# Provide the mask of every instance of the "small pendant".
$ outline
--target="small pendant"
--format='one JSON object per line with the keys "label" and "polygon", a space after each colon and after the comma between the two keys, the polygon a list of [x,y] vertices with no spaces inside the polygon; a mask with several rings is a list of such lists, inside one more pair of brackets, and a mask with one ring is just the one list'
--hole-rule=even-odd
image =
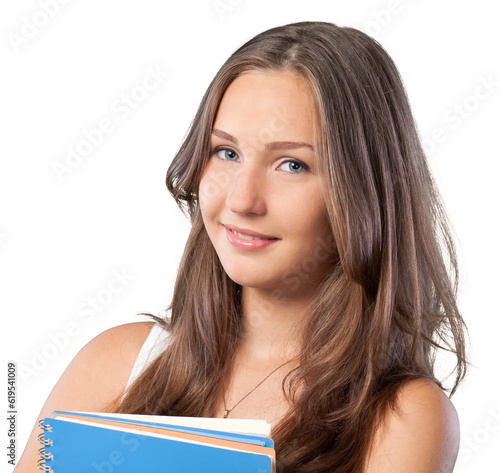
{"label": "small pendant", "polygon": [[230,411],[226,409],[224,412],[224,416],[222,417],[227,418],[228,415]]}

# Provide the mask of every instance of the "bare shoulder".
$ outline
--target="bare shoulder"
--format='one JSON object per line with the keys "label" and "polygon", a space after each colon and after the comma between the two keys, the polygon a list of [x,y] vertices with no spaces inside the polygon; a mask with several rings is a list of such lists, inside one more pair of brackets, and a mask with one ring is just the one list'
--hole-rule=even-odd
{"label": "bare shoulder", "polygon": [[395,410],[388,412],[384,421],[375,434],[371,451],[368,456],[364,473],[425,473],[452,473],[458,452],[460,436],[458,415],[452,403],[444,392],[432,381],[422,378],[409,381],[402,386],[398,392]]}
{"label": "bare shoulder", "polygon": [[[55,410],[103,411],[113,401],[122,394],[140,350],[155,323],[149,322],[137,322],[122,325],[109,329],[96,336],[81,349],[68,366],[54,387],[46,401],[40,413],[39,418],[50,417]],[[36,422],[22,456],[16,468],[14,473],[29,473],[37,471],[36,464],[38,444],[37,439],[38,430]]]}
{"label": "bare shoulder", "polygon": [[137,322],[117,326],[102,332],[81,349],[70,364],[55,387],[52,394],[59,395],[59,387],[64,390],[64,397],[74,397],[94,410],[98,410],[123,391],[131,371],[139,352],[153,325],[149,322]]}
{"label": "bare shoulder", "polygon": [[145,340],[149,334],[154,323],[152,322],[136,322],[121,325],[111,328],[98,335],[87,344],[75,357],[74,362],[78,362],[80,358],[89,361],[96,360],[102,363],[105,358],[105,367],[111,372],[116,371],[126,371],[130,366],[130,370]]}

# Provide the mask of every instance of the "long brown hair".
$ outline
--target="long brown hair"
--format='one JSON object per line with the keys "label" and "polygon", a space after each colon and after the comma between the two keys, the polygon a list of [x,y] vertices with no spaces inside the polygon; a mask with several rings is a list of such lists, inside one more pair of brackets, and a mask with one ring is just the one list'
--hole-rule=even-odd
{"label": "long brown hair", "polygon": [[456,301],[458,271],[453,239],[444,209],[428,168],[402,81],[392,60],[378,43],[358,30],[323,22],[302,22],[273,28],[252,38],[232,54],[210,83],[187,135],[168,170],[166,184],[181,209],[191,217],[192,227],[178,272],[169,317],[162,320],[170,335],[168,347],[130,388],[117,410],[121,412],[195,416],[211,416],[219,405],[228,367],[239,341],[241,317],[241,288],[226,275],[204,227],[198,204],[198,185],[209,156],[211,131],[223,93],[235,78],[248,71],[265,70],[297,73],[309,80],[320,120],[315,143],[320,171],[328,183],[325,193],[337,257],[314,300],[305,326],[300,364],[282,385],[293,406],[273,431],[279,472],[361,472],[375,428],[387,409],[394,408],[397,389],[410,378],[426,377],[445,389],[435,376],[434,363],[437,349],[443,349],[456,355],[452,395],[466,372],[464,325]]}

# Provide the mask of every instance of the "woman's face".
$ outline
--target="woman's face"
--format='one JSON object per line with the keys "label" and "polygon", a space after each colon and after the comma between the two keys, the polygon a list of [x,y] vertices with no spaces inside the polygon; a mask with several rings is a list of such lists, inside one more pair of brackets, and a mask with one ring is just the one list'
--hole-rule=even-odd
{"label": "woman's face", "polygon": [[313,123],[315,111],[309,84],[302,76],[289,73],[252,72],[237,77],[225,92],[217,114],[211,138],[211,155],[200,182],[199,201],[205,227],[225,270],[231,279],[242,286],[261,288],[278,288],[284,294],[309,292],[317,286],[331,265],[331,234],[326,209],[320,191],[321,178],[317,169],[317,157],[313,147]]}

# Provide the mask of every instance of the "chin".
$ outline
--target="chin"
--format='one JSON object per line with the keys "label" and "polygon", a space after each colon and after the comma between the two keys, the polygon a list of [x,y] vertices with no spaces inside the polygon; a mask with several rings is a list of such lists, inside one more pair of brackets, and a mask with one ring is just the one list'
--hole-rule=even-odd
{"label": "chin", "polygon": [[237,268],[229,266],[229,267],[223,264],[224,269],[229,278],[234,282],[244,287],[267,289],[276,286],[277,281],[269,277],[269,274],[261,270],[252,271],[247,267],[243,268],[242,266],[237,267]]}
{"label": "chin", "polygon": [[258,288],[269,288],[274,286],[269,280],[262,280],[262,278],[257,278],[249,277],[248,275],[244,275],[240,273],[238,274],[234,274],[226,272],[231,280],[237,284],[243,287]]}

